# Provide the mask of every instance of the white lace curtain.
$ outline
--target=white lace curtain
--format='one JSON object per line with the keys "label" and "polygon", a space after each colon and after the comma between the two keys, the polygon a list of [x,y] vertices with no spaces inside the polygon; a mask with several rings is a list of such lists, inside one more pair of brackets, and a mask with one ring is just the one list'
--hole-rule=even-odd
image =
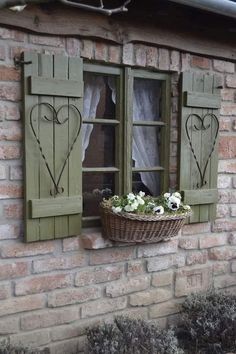
{"label": "white lace curtain", "polygon": [[[133,120],[156,120],[159,116],[159,105],[160,89],[159,82],[152,80],[134,80],[134,87],[133,114]],[[132,157],[135,162],[135,167],[148,167],[159,166],[158,138],[157,131],[154,127],[146,127],[134,127],[133,134]],[[105,87],[104,77],[88,74],[85,76],[84,97],[84,119],[95,119],[97,109],[101,96],[102,89]],[[142,182],[150,191],[153,195],[157,195],[159,191],[159,180],[155,172],[141,172],[140,174]],[[90,136],[93,129],[93,124],[83,124],[82,133],[82,147],[83,151],[82,156],[82,160],[84,160],[86,150],[89,144]],[[108,81],[108,85],[112,91],[112,99],[115,104],[116,102],[116,90],[115,79],[111,77]]]}

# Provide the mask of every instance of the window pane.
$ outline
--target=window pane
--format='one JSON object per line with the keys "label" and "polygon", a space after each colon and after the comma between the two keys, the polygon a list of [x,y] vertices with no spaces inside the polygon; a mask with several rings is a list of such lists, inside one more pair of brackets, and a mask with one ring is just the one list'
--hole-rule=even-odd
{"label": "window pane", "polygon": [[160,195],[160,173],[156,172],[134,172],[132,178],[132,189],[134,193],[139,193],[137,192],[142,191],[149,195],[156,196]]}
{"label": "window pane", "polygon": [[117,92],[116,83],[116,78],[112,76],[101,75],[97,75],[93,73],[84,73],[84,95],[83,102],[84,100],[83,115],[84,119],[92,119],[96,118],[111,119],[115,119],[116,115],[115,105],[116,99],[116,90]]}
{"label": "window pane", "polygon": [[88,146],[85,151],[83,148],[84,157],[83,155],[83,167],[115,167],[115,127],[110,125],[92,124],[85,124],[86,126],[85,128],[88,134],[90,134]]}
{"label": "window pane", "polygon": [[161,82],[157,80],[145,79],[135,78],[134,81],[133,94],[134,92],[133,107],[133,120],[140,120],[157,121],[161,120]]}
{"label": "window pane", "polygon": [[99,203],[105,198],[115,194],[114,192],[115,180],[115,173],[97,173],[83,173],[83,216],[99,216]]}
{"label": "window pane", "polygon": [[133,129],[132,157],[133,161],[133,167],[155,167],[160,165],[160,160],[159,156],[160,150],[160,133],[161,127],[139,126],[134,126]]}

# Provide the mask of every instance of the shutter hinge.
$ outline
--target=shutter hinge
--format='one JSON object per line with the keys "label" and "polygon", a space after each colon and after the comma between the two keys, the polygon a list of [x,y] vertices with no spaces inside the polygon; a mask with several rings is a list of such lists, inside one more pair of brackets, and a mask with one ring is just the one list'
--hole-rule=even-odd
{"label": "shutter hinge", "polygon": [[22,66],[23,65],[33,64],[32,63],[32,61],[25,61],[21,58],[17,57],[14,57],[14,64],[16,68],[18,68]]}

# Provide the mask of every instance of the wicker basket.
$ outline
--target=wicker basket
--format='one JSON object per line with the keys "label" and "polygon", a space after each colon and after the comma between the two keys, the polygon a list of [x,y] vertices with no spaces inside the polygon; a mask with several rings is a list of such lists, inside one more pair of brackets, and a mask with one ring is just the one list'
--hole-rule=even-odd
{"label": "wicker basket", "polygon": [[141,215],[122,212],[124,213],[115,214],[108,208],[101,206],[101,217],[103,232],[103,236],[114,241],[127,242],[157,242],[168,239],[177,235],[184,223],[186,218],[191,215],[191,212],[187,212],[183,214],[173,215]]}

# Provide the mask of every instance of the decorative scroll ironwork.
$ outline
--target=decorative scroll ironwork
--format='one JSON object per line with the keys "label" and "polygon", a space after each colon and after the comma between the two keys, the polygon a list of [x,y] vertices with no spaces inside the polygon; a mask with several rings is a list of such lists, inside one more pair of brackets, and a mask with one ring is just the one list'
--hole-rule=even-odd
{"label": "decorative scroll ironwork", "polygon": [[[208,164],[213,153],[217,139],[218,134],[219,130],[219,123],[218,119],[216,115],[212,113],[207,113],[203,116],[202,117],[198,114],[194,113],[191,113],[187,118],[185,125],[186,134],[189,142],[190,147],[200,175],[200,183],[201,184],[197,183],[197,188],[201,188],[208,183],[205,179],[205,176]],[[189,119],[195,116],[200,124],[199,128],[195,123],[193,126],[196,130],[200,131],[201,130],[206,130],[210,128],[211,124],[205,125],[205,119],[210,116],[211,120],[211,121],[215,121],[216,125],[216,130],[209,154],[206,162],[202,170],[200,164],[200,163],[197,158],[196,153],[193,147],[192,140],[191,141],[189,130],[191,129],[188,125]]]}
{"label": "decorative scroll ironwork", "polygon": [[[82,116],[79,110],[75,105],[71,104],[63,104],[60,108],[56,110],[51,104],[42,102],[43,103],[38,103],[33,106],[30,112],[30,126],[37,143],[39,150],[44,162],[51,180],[52,180],[54,187],[55,188],[50,190],[50,194],[55,196],[64,192],[64,188],[59,186],[66,164],[69,158],[80,133],[82,125]],[[40,107],[45,106],[50,109],[52,113],[51,117],[44,115],[44,119],[55,124],[63,125],[65,123],[69,120],[69,116],[63,120],[59,120],[59,114],[63,108],[73,109],[77,116],[78,120],[78,126],[76,131],[72,142],[69,148],[64,161],[61,168],[58,178],[55,177],[50,167],[46,157],[40,140],[36,133],[33,122],[33,113],[35,109]]]}

